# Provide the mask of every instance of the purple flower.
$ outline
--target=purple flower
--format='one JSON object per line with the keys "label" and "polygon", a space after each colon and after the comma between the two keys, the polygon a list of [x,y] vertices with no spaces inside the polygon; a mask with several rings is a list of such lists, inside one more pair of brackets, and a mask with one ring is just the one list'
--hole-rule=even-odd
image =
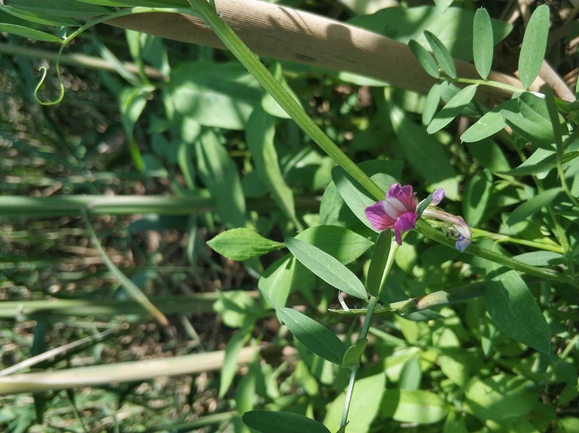
{"label": "purple flower", "polygon": [[410,230],[414,228],[418,217],[416,210],[418,202],[413,191],[412,186],[408,185],[393,184],[389,189],[384,200],[378,202],[366,208],[365,213],[372,226],[376,230],[384,230],[390,228],[394,229],[396,240],[399,245],[401,245],[401,236],[403,232]]}
{"label": "purple flower", "polygon": [[459,251],[464,252],[471,242],[472,238],[472,230],[460,216],[455,216],[433,207],[439,204],[443,199],[445,194],[443,189],[438,189],[428,198],[419,205],[411,185],[393,184],[389,189],[384,200],[378,202],[365,208],[365,213],[372,227],[376,230],[394,229],[396,241],[401,246],[401,236],[403,232],[413,229],[419,216],[423,215],[427,217],[444,221],[443,229],[447,236],[459,236],[455,246]]}

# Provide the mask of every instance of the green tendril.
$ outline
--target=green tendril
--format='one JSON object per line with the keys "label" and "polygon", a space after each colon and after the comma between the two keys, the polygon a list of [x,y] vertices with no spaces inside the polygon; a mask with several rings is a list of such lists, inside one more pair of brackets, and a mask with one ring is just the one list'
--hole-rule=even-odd
{"label": "green tendril", "polygon": [[40,80],[34,91],[34,97],[37,102],[42,105],[46,106],[50,106],[58,104],[63,100],[65,94],[65,90],[63,82],[61,77],[59,65],[59,61],[61,52],[60,51],[56,63],[57,75],[60,86],[60,94],[57,100],[53,101],[43,101],[38,97],[38,93],[46,78],[47,74],[47,69],[45,66],[41,66],[39,69],[42,73]]}

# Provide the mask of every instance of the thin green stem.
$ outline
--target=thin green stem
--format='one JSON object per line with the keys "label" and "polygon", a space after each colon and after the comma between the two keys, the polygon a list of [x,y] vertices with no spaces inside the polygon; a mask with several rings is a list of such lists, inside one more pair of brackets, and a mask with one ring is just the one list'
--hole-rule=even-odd
{"label": "thin green stem", "polygon": [[500,242],[507,242],[515,244],[529,246],[538,249],[559,253],[563,254],[564,250],[560,245],[554,245],[520,239],[509,236],[478,229],[472,229],[473,234],[481,237],[493,240]]}
{"label": "thin green stem", "polygon": [[[341,430],[346,425],[354,387],[355,385],[355,381],[358,369],[359,369],[356,364],[352,369],[350,378],[346,393],[344,408],[341,421],[340,428]],[[360,333],[360,339],[364,339],[367,337],[373,314],[377,304],[378,299],[371,295],[365,317],[364,322],[362,329]]]}
{"label": "thin green stem", "polygon": [[345,399],[344,408],[340,425],[340,429],[342,429],[346,426],[347,422],[348,415],[352,397],[355,384],[356,375],[359,368],[359,365],[354,365],[351,370],[351,374],[346,392]]}
{"label": "thin green stem", "polygon": [[[479,246],[471,244],[465,251],[465,253],[486,259],[498,264],[504,265],[511,269],[544,279],[558,282],[568,284],[579,290],[579,281],[567,274],[560,273],[550,269],[543,269],[523,263],[519,261]],[[454,248],[454,242],[446,237],[442,232],[430,226],[428,223],[420,219],[417,222],[417,230],[426,237],[444,245]]]}
{"label": "thin green stem", "polygon": [[[426,295],[395,302],[385,305],[378,305],[374,310],[374,315],[378,314],[397,313],[403,315],[418,311],[435,308],[436,307],[445,306],[483,296],[486,283],[483,281],[449,289],[436,291]],[[358,315],[367,314],[367,309],[351,309],[349,310],[330,310],[330,312],[342,315]]]}
{"label": "thin green stem", "polygon": [[445,76],[445,79],[453,82],[457,82],[467,84],[473,84],[501,89],[515,93],[518,93],[526,91],[525,89],[510,85],[493,81],[487,81],[479,79],[475,79],[461,78],[451,79]]}
{"label": "thin green stem", "polygon": [[384,270],[380,287],[377,297],[379,299],[382,291],[385,286],[386,280],[388,276],[394,261],[399,246],[395,239],[394,235],[392,234],[390,251],[386,265]]}

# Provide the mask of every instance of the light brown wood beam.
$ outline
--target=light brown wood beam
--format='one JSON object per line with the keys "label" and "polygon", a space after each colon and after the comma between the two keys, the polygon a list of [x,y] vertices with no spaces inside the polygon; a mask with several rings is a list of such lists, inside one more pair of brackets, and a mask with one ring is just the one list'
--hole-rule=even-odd
{"label": "light brown wood beam", "polygon": [[[383,80],[396,87],[425,94],[436,80],[426,74],[405,44],[357,27],[299,10],[254,0],[216,0],[217,11],[222,14],[222,19],[231,27],[253,52],[260,56],[318,67],[355,73]],[[192,16],[164,13],[154,13],[128,16],[112,20],[107,23],[122,28],[149,33],[168,39],[222,49],[226,48],[212,30],[201,20]],[[508,91],[482,86],[477,98],[499,101],[511,97]],[[456,60],[458,76],[465,78],[480,78],[472,64]],[[488,79],[513,86],[522,87],[520,81],[515,77],[492,71]],[[538,90],[540,83],[535,82],[531,90]]]}

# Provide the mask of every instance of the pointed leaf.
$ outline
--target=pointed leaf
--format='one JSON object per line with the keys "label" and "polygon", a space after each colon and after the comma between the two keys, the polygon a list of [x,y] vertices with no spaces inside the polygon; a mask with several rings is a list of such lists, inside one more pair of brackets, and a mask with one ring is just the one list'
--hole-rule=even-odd
{"label": "pointed leaf", "polygon": [[562,189],[559,186],[558,188],[554,188],[543,191],[534,197],[518,206],[510,215],[506,223],[510,226],[524,220],[528,217],[541,211],[546,206],[547,206],[561,193]]}
{"label": "pointed leaf", "polygon": [[358,298],[366,300],[367,296],[364,286],[354,273],[329,254],[314,246],[294,238],[286,238],[284,241],[291,253],[307,268],[327,283],[335,288]]}
{"label": "pointed leaf", "polygon": [[336,335],[326,327],[307,316],[297,311],[290,308],[282,308],[276,311],[283,322],[290,330],[296,339],[311,351],[327,361],[340,365],[346,351],[346,347]]}
{"label": "pointed leaf", "polygon": [[519,76],[522,84],[526,89],[530,86],[539,74],[545,54],[547,44],[550,16],[548,5],[540,5],[533,13],[528,23],[523,40],[519,60]]}
{"label": "pointed leaf", "polygon": [[200,137],[195,141],[195,150],[199,173],[216,204],[220,218],[231,227],[243,227],[246,221],[245,212],[245,201],[236,165],[229,155],[216,132],[211,129],[205,128],[202,132]]}
{"label": "pointed leaf", "polygon": [[452,78],[456,78],[456,69],[451,55],[448,50],[440,40],[432,33],[425,29],[424,35],[431,48],[434,55],[440,67],[445,73],[447,75]]}
{"label": "pointed leaf", "polygon": [[433,134],[446,126],[459,115],[466,106],[472,101],[477,89],[477,85],[471,85],[462,89],[451,99],[448,102],[434,118],[427,128],[428,134]]}
{"label": "pointed leaf", "polygon": [[442,83],[437,83],[432,86],[427,95],[425,99],[424,106],[422,114],[422,123],[427,126],[432,120],[438,109],[441,97],[441,87]]}
{"label": "pointed leaf", "polygon": [[228,230],[218,235],[206,243],[210,246],[210,247],[220,254],[232,260],[241,261],[254,257],[258,257],[267,253],[284,247],[283,243],[276,242],[263,237],[253,230],[245,228],[235,228],[237,229]]}
{"label": "pointed leaf", "polygon": [[306,433],[331,433],[323,424],[299,414],[287,412],[249,411],[242,415],[242,420],[247,426],[261,433]]}
{"label": "pointed leaf", "polygon": [[276,310],[285,306],[291,289],[296,267],[296,263],[295,258],[287,254],[269,266],[258,282],[258,287],[268,304]]}
{"label": "pointed leaf", "polygon": [[329,225],[322,225],[309,228],[299,233],[295,238],[313,245],[330,254],[343,264],[347,264],[353,261],[372,246],[372,242],[366,238],[348,229],[342,227]]}
{"label": "pointed leaf", "polygon": [[518,103],[516,99],[512,99],[507,101],[506,101],[491,110],[484,115],[461,135],[460,140],[467,143],[479,141],[489,137],[503,129],[506,125],[504,118],[503,111],[514,112],[518,112]]}
{"label": "pointed leaf", "polygon": [[534,297],[523,280],[516,271],[511,270],[489,278],[484,294],[485,305],[490,316],[497,327],[510,337],[517,341],[544,353],[550,353],[550,329]]}
{"label": "pointed leaf", "polygon": [[421,424],[430,424],[438,422],[447,416],[449,406],[440,396],[432,392],[421,390],[388,389],[383,398],[381,406],[381,415],[391,417],[396,421],[401,422],[409,422]]}
{"label": "pointed leaf", "polygon": [[271,193],[273,198],[284,215],[293,222],[297,229],[301,231],[301,225],[296,216],[295,212],[293,192],[289,187],[286,182],[279,166],[277,151],[274,144],[275,128],[275,121],[273,117],[264,111],[261,107],[256,107],[250,117],[246,131],[246,140],[252,156],[259,177],[267,186]]}
{"label": "pointed leaf", "polygon": [[473,56],[476,70],[482,78],[486,80],[490,71],[492,66],[494,42],[493,37],[493,31],[489,13],[483,8],[478,8],[475,14],[473,22]]}
{"label": "pointed leaf", "polygon": [[[382,371],[375,375],[356,380],[353,390],[348,416],[349,426],[344,430],[348,433],[366,433],[371,431],[370,426],[380,412],[380,407],[383,395],[385,394],[386,376]],[[346,391],[344,391],[327,406],[327,410],[324,420],[324,424],[328,426],[332,432],[338,432],[346,398]],[[379,428],[375,431],[385,431]]]}
{"label": "pointed leaf", "polygon": [[237,332],[234,336],[230,338],[226,346],[224,360],[221,371],[221,375],[219,391],[219,396],[223,397],[231,385],[237,369],[237,358],[242,348],[251,336],[251,333],[253,329],[253,322],[249,318],[245,325],[240,329]]}
{"label": "pointed leaf", "polygon": [[440,72],[437,64],[435,60],[429,52],[421,45],[417,42],[412,39],[408,43],[409,48],[418,61],[422,67],[427,73],[433,77],[438,79],[440,76]]}
{"label": "pointed leaf", "polygon": [[346,351],[343,358],[341,365],[342,368],[350,368],[354,366],[359,366],[361,357],[366,347],[368,342],[367,338],[363,338],[357,340],[354,345],[351,345]]}
{"label": "pointed leaf", "polygon": [[5,32],[31,39],[36,40],[48,42],[53,42],[60,43],[61,39],[58,37],[49,33],[44,32],[27,27],[19,25],[3,23],[0,23],[0,32]]}

